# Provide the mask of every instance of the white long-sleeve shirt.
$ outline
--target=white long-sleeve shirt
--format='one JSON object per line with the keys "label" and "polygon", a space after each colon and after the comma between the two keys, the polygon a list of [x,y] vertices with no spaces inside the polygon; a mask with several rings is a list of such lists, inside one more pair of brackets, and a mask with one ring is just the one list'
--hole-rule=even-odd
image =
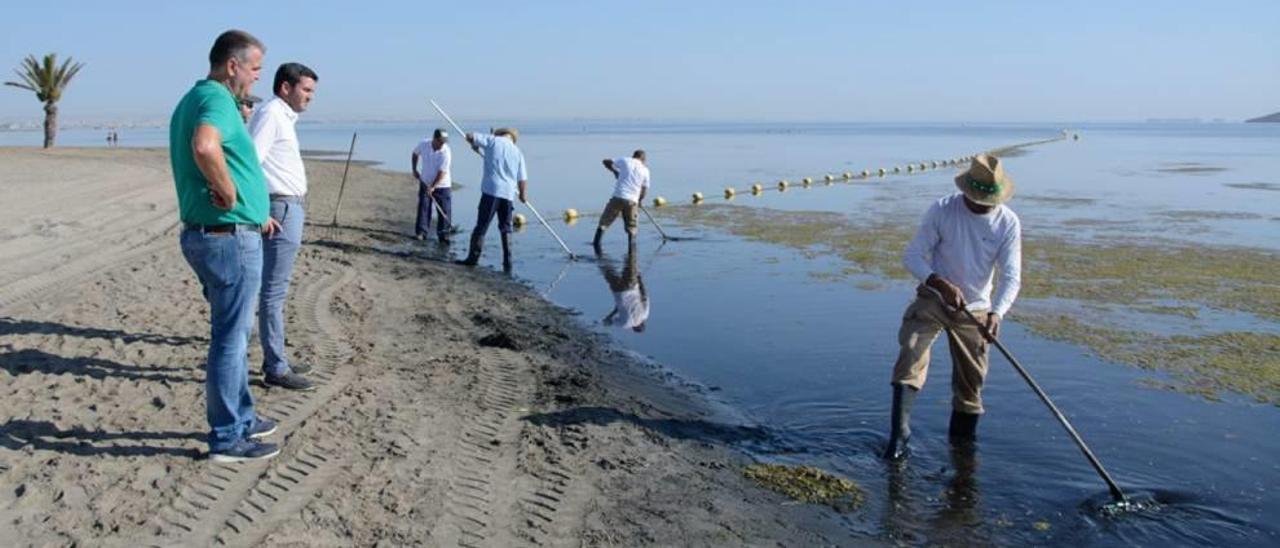
{"label": "white long-sleeve shirt", "polygon": [[[1003,317],[1015,301],[1021,285],[1021,230],[1019,217],[1008,207],[1001,205],[984,215],[975,214],[966,206],[962,192],[938,200],[924,215],[919,231],[908,245],[904,254],[904,265],[922,284],[934,273],[959,287],[970,310],[988,309]],[[992,300],[993,280],[999,290]]]}
{"label": "white long-sleeve shirt", "polygon": [[249,128],[261,166],[266,177],[268,190],[271,195],[305,196],[307,192],[307,180],[295,127],[298,115],[284,100],[277,96],[262,105],[250,119]]}

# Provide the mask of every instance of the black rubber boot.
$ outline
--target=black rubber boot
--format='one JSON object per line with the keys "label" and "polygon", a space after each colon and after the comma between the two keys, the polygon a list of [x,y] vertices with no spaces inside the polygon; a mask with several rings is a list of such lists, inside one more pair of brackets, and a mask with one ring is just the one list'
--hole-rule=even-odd
{"label": "black rubber boot", "polygon": [[470,240],[470,247],[468,255],[464,260],[457,262],[460,264],[467,266],[473,266],[477,265],[482,251],[483,244],[482,239],[476,235],[473,235]]}
{"label": "black rubber boot", "polygon": [[953,410],[950,421],[949,430],[949,437],[951,441],[970,442],[976,440],[976,429],[978,420],[981,415],[961,412]]}
{"label": "black rubber boot", "polygon": [[911,387],[899,384],[893,384],[893,396],[890,438],[882,458],[893,460],[903,459],[908,453],[907,444],[911,434],[909,423],[911,409],[918,391]]}
{"label": "black rubber boot", "polygon": [[602,228],[597,228],[595,235],[592,242],[592,246],[596,254],[598,255],[602,254],[602,246],[601,244],[604,231]]}
{"label": "black rubber boot", "polygon": [[509,272],[512,268],[512,259],[510,243],[510,234],[504,233],[501,236],[503,259],[503,270]]}

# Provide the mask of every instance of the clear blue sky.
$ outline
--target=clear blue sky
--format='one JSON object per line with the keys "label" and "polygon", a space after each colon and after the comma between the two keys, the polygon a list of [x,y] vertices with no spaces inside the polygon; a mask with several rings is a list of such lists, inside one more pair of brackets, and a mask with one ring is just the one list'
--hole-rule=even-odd
{"label": "clear blue sky", "polygon": [[[251,31],[267,44],[266,69],[254,92],[266,96],[277,64],[297,60],[312,66],[322,77],[309,119],[431,118],[427,97],[434,97],[460,117],[894,121],[1079,121],[1140,120],[1150,117],[1246,118],[1280,110],[1280,1],[1242,2],[1036,2],[679,1],[607,2],[576,1],[398,2],[152,2],[6,2],[0,45],[0,68],[15,67],[27,53],[57,52],[87,62],[60,105],[65,120],[165,119],[181,94],[207,71],[207,52],[216,34],[230,27]],[[43,115],[32,93],[0,87],[0,121],[37,120]]]}

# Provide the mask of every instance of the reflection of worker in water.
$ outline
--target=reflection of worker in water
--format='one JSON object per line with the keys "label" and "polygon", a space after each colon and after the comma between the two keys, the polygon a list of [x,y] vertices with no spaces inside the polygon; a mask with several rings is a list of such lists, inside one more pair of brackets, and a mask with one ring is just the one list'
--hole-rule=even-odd
{"label": "reflection of worker in water", "polygon": [[610,261],[601,259],[600,268],[613,294],[615,302],[614,309],[601,322],[606,325],[628,328],[638,333],[643,332],[650,312],[648,296],[636,264],[636,254],[633,247],[627,255],[625,266],[620,274]]}

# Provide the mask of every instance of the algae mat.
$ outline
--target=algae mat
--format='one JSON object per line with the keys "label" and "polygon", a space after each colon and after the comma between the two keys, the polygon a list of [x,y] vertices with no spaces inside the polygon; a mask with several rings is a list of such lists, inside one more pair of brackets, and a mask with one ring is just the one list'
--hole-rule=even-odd
{"label": "algae mat", "polygon": [[[1280,254],[1266,250],[1159,242],[1072,241],[1054,237],[1029,237],[1024,233],[1023,288],[1012,318],[1038,335],[1085,346],[1105,359],[1172,374],[1178,381],[1168,387],[1213,398],[1226,390],[1246,395],[1258,401],[1280,405],[1280,286],[1273,277],[1280,269]],[[830,254],[840,257],[846,266],[841,273],[823,273],[824,280],[839,280],[860,273],[901,280],[910,277],[901,264],[902,251],[916,229],[916,217],[909,223],[866,222],[833,212],[787,211],[726,205],[665,207],[662,214],[688,225],[720,229],[748,240],[777,244],[814,254]],[[1186,322],[1211,313],[1243,314],[1270,330],[1243,330],[1235,325],[1195,334],[1172,333],[1162,328],[1173,322]],[[1089,307],[1087,320],[1079,310],[1080,304]]]}

